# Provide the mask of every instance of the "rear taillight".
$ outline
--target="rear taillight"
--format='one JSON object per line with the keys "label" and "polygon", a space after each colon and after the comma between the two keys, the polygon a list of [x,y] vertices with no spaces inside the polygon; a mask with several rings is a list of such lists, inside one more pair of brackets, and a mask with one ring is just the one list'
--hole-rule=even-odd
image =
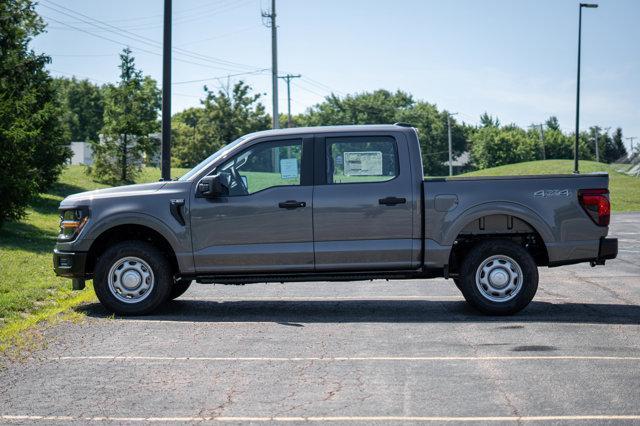
{"label": "rear taillight", "polygon": [[578,191],[579,202],[583,208],[596,224],[600,226],[608,226],[610,221],[610,208],[609,191],[606,189],[583,189]]}

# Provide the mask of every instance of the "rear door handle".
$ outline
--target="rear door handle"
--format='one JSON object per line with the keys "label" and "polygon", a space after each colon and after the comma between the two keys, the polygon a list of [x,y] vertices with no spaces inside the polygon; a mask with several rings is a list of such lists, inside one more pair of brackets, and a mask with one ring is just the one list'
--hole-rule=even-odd
{"label": "rear door handle", "polygon": [[406,198],[394,197],[385,197],[387,198],[383,198],[379,199],[379,204],[383,205],[392,206],[398,204],[405,204],[406,202]]}
{"label": "rear door handle", "polygon": [[280,208],[284,208],[289,210],[306,207],[306,202],[301,202],[293,200],[288,200],[284,202],[280,202],[279,205]]}

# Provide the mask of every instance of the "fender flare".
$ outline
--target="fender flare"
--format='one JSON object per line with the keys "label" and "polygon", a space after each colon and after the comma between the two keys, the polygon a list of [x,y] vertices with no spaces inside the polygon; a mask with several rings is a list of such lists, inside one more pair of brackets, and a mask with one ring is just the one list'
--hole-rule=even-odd
{"label": "fender flare", "polygon": [[91,241],[91,246],[93,246],[94,241],[106,232],[118,226],[125,225],[137,225],[146,227],[156,232],[160,235],[168,242],[175,254],[184,251],[181,244],[176,237],[174,233],[168,225],[153,216],[142,213],[134,212],[125,212],[123,213],[117,213],[101,218],[95,227],[89,228],[89,232],[82,238]]}
{"label": "fender flare", "polygon": [[496,215],[508,215],[513,216],[529,224],[540,236],[546,245],[555,241],[551,228],[538,214],[529,208],[520,204],[511,202],[504,201],[502,202],[489,202],[476,205],[466,210],[457,216],[447,220],[451,225],[443,229],[442,236],[442,245],[453,245],[453,243],[464,227],[475,220],[485,216]]}

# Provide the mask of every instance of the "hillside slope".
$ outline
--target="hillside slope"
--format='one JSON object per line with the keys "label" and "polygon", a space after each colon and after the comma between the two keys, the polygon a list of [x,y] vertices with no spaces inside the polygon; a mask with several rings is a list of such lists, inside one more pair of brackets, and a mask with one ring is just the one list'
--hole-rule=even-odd
{"label": "hillside slope", "polygon": [[[580,161],[580,173],[604,172],[608,172],[610,177],[610,183],[609,187],[611,195],[612,210],[615,212],[634,211],[640,211],[640,178],[631,176],[618,172],[616,168],[620,165],[611,165],[589,161]],[[512,164],[466,173],[458,176],[470,177],[473,176],[495,176],[518,175],[553,174],[570,174],[573,170],[573,160],[544,160]]]}

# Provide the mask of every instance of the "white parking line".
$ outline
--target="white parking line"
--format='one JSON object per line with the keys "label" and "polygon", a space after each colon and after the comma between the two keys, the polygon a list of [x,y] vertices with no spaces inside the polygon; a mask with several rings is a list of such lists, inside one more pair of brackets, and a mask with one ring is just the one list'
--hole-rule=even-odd
{"label": "white parking line", "polygon": [[295,362],[312,361],[335,362],[364,361],[421,361],[425,362],[436,361],[508,361],[531,360],[564,360],[587,361],[640,361],[640,357],[622,356],[590,356],[568,355],[541,355],[539,356],[365,356],[343,357],[180,357],[158,356],[64,356],[46,358],[50,361],[80,361],[84,360],[105,361],[187,361],[236,362],[240,361],[251,362]]}
{"label": "white parking line", "polygon": [[377,301],[394,300],[455,300],[462,299],[461,294],[453,294],[451,295],[439,295],[435,296],[423,295],[409,295],[403,296],[399,295],[379,296],[288,296],[271,296],[219,297],[191,297],[187,296],[180,300],[223,302],[232,301],[252,302],[250,301],[364,301],[373,300]]}
{"label": "white parking line", "polygon": [[[444,295],[430,296],[412,295],[402,296],[398,295],[380,296],[280,296],[282,297],[274,296],[226,297],[189,297],[188,295],[178,300],[191,301],[216,302],[242,302],[265,301],[337,301],[411,301],[415,300],[420,301],[458,301],[463,299],[462,294],[454,294],[452,295]],[[539,297],[534,300],[541,301],[565,300],[568,298],[562,297]]]}
{"label": "white parking line", "polygon": [[49,422],[53,421],[68,422],[72,421],[89,422],[165,422],[169,423],[186,422],[366,422],[482,422],[539,422],[562,421],[585,421],[640,420],[640,415],[584,415],[530,416],[231,416],[209,417],[204,416],[184,417],[141,417],[75,416],[31,415],[1,415],[0,419],[8,421],[38,421]]}

